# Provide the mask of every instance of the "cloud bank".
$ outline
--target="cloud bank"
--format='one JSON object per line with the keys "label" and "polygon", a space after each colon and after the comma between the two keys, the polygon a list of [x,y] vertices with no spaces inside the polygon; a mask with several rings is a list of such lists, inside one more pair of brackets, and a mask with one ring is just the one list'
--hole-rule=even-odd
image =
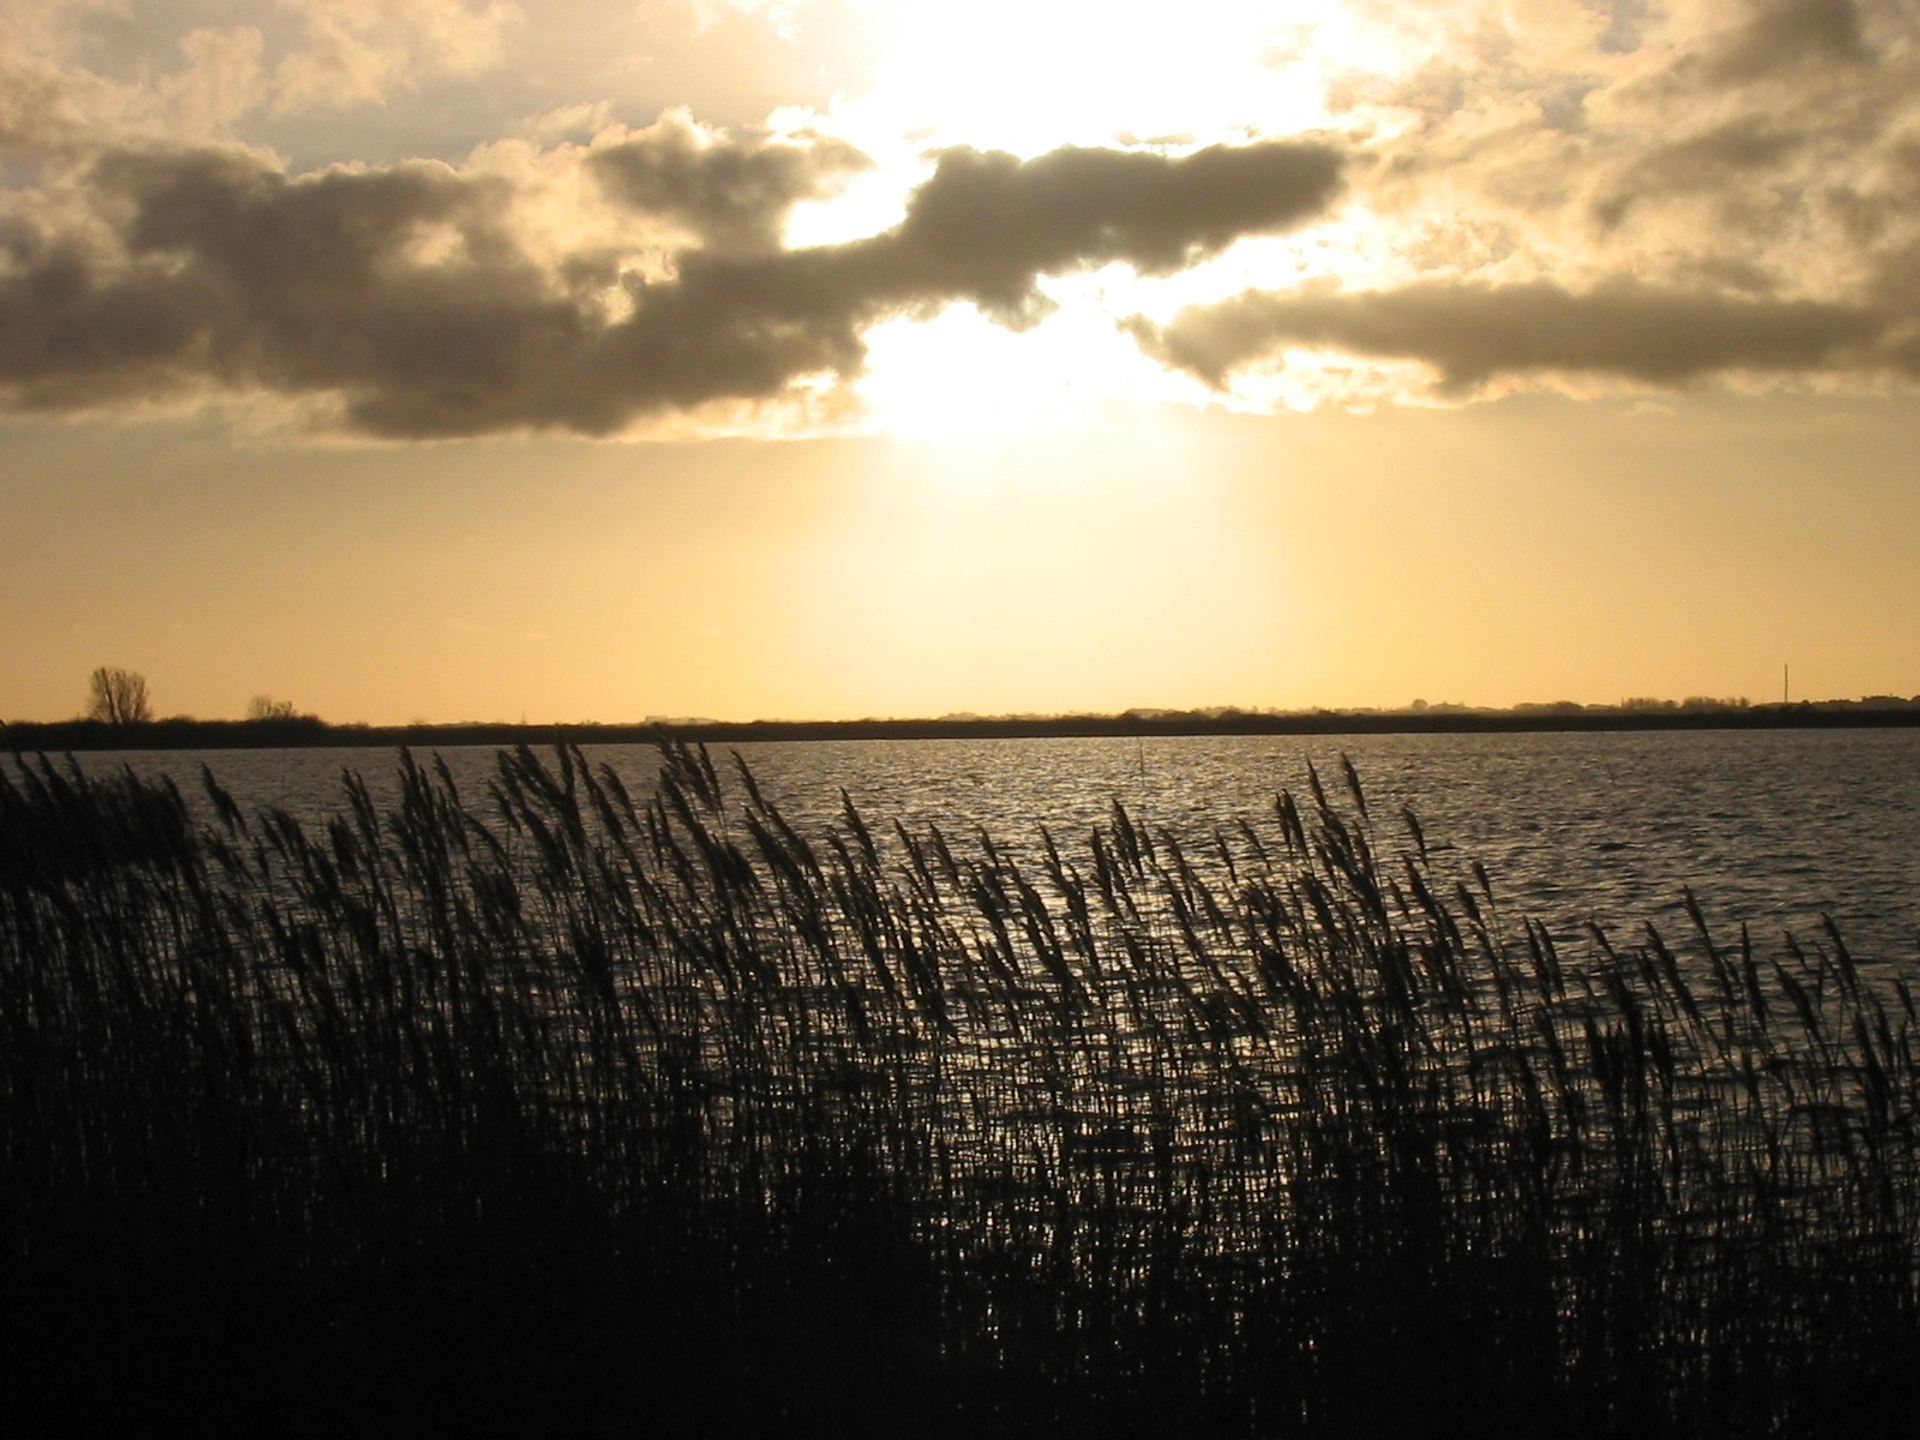
{"label": "cloud bank", "polygon": [[1514,385],[1559,386],[1572,377],[1656,390],[1726,377],[1877,385],[1914,377],[1920,341],[1920,143],[1920,38],[1903,6],[1874,0],[1679,0],[1657,7],[1630,0],[1591,0],[1578,24],[1538,7],[1449,6],[1443,12],[1456,27],[1430,60],[1394,79],[1354,78],[1346,103],[1380,129],[1354,162],[1354,203],[1372,212],[1375,249],[1361,263],[1273,288],[1256,287],[1126,325],[1147,354],[1222,391],[1301,352],[1424,366],[1439,397],[1458,400]]}
{"label": "cloud bank", "polygon": [[[1199,126],[1144,143],[1040,144],[1016,154],[879,133],[859,108],[793,108],[774,124],[713,129],[672,108],[641,129],[617,122],[634,108],[572,83],[638,84],[654,53],[614,56],[596,70],[559,44],[602,33],[582,0],[538,12],[500,0],[296,0],[229,7],[216,28],[187,0],[153,0],[151,26],[112,28],[92,0],[21,0],[0,23],[0,411],[94,415],[275,396],[355,432],[406,439],[549,429],[597,436],[844,390],[866,368],[872,327],[968,304],[1011,332],[1030,331],[1076,289],[1059,278],[1116,265],[1139,277],[1094,317],[1125,363],[1156,381],[1139,353],[1220,393],[1307,350],[1366,365],[1422,366],[1442,399],[1581,377],[1624,388],[1690,386],[1722,376],[1876,386],[1920,376],[1920,41],[1903,0],[1442,0],[1419,8],[1356,3],[1325,20],[1274,22],[1258,55],[1221,55],[1249,97],[1319,96],[1319,116],[1277,141],[1258,122]],[[744,33],[793,62],[855,13],[825,0],[658,2],[620,31],[724,52]],[[792,240],[797,210],[864,192],[868,220],[811,245]],[[415,155],[458,84],[471,126],[435,158],[317,161],[360,154]],[[555,62],[538,110],[490,112],[533,54]],[[1312,398],[1341,399],[1335,364]]]}
{"label": "cloud bank", "polygon": [[801,147],[725,138],[699,144],[669,125],[592,153],[583,166],[616,204],[695,241],[672,256],[665,278],[648,279],[605,252],[537,262],[514,233],[512,181],[428,162],[289,177],[264,160],[234,150],[125,150],[102,155],[86,173],[92,228],[63,232],[16,226],[0,288],[0,392],[14,410],[62,412],[220,391],[339,396],[347,424],[370,434],[412,438],[545,428],[608,435],[661,410],[776,397],[802,376],[855,374],[865,356],[860,332],[883,319],[968,300],[1011,326],[1044,313],[1041,278],[1115,262],[1163,275],[1217,253],[1242,236],[1278,232],[1325,210],[1340,190],[1341,156],[1325,145],[1272,143],[1210,148],[1179,158],[1138,151],[1064,149],[1023,162],[1005,154],[947,151],[891,230],[839,245],[782,250],[776,240],[785,211],[864,161],[840,141]]}
{"label": "cloud bank", "polygon": [[1581,294],[1541,282],[1494,287],[1471,283],[1424,282],[1386,291],[1348,293],[1312,289],[1292,294],[1250,293],[1217,305],[1190,308],[1165,327],[1136,324],[1135,333],[1151,354],[1218,387],[1245,363],[1295,345],[1384,359],[1419,361],[1435,370],[1445,390],[1464,391],[1497,377],[1548,372],[1613,376],[1660,386],[1719,372],[1814,372],[1872,362],[1872,349],[1890,329],[1890,319],[1865,308],[1816,302],[1757,300],[1618,282]]}

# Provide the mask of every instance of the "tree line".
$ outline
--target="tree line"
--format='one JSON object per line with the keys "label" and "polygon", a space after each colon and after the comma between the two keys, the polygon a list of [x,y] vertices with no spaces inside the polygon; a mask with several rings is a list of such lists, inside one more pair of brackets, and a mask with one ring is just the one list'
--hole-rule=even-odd
{"label": "tree line", "polygon": [[[104,666],[96,669],[90,675],[84,716],[85,720],[112,725],[150,724],[156,719],[147,680],[144,675],[124,668]],[[261,694],[250,699],[246,719],[255,722],[281,722],[316,718],[301,716],[292,702]]]}

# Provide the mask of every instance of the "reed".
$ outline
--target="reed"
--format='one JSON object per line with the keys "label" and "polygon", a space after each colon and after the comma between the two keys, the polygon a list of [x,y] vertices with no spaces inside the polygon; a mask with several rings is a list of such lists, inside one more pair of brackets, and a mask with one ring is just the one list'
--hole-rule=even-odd
{"label": "reed", "polygon": [[1904,977],[1857,962],[1832,928],[1771,954],[1711,935],[1695,905],[1688,936],[1562,940],[1499,911],[1488,876],[1443,876],[1411,814],[1377,828],[1353,767],[1196,847],[1120,807],[1085,837],[962,837],[873,823],[848,800],[837,823],[805,832],[707,752],[663,741],[658,782],[641,796],[573,750],[502,752],[484,797],[403,752],[398,803],[383,812],[353,776],[324,827],[240,809],[206,773],[207,821],[170,784],[35,761],[0,777],[0,1266],[15,1411],[41,1430],[220,1421],[294,1431],[573,1427],[597,1433],[767,1434],[826,1423],[852,1434],[1262,1436],[1549,1427],[1567,1436],[1835,1434],[1914,1408],[1920,1322],[1920,1021]]}

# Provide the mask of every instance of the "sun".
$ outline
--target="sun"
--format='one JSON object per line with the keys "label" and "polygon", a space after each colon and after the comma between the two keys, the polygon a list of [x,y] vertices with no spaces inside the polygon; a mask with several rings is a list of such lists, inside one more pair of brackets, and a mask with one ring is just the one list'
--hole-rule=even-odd
{"label": "sun", "polygon": [[[1056,0],[978,0],[964,8],[899,0],[864,0],[876,65],[871,90],[837,102],[828,115],[794,113],[794,125],[825,124],[875,162],[832,194],[794,208],[784,236],[789,247],[836,244],[883,232],[899,222],[914,188],[929,178],[939,149],[961,145],[1031,158],[1068,145],[1150,148],[1174,156],[1214,144],[1321,134],[1353,122],[1327,109],[1335,81],[1358,70],[1393,71],[1409,63],[1390,34],[1338,4],[1294,7],[1277,21],[1270,10],[1238,0],[1188,0],[1172,18],[1161,5],[1126,4],[1099,8]],[[1040,276],[1038,284],[1053,308],[1041,323],[1015,335],[959,301],[935,314],[893,319],[866,330],[864,371],[850,386],[865,429],[904,437],[956,439],[1071,427],[1092,405],[1121,401],[1207,402],[1206,390],[1190,377],[1170,374],[1118,336],[1141,317],[1162,324],[1183,306],[1347,271],[1358,255],[1323,225],[1312,237],[1258,236],[1179,274],[1146,278],[1119,264],[1091,273]]]}
{"label": "sun", "polygon": [[871,430],[904,438],[956,440],[1066,429],[1082,425],[1093,410],[1116,401],[1147,402],[1182,398],[1182,382],[1130,344],[1116,343],[1126,290],[1140,283],[1122,266],[1108,271],[1041,282],[1058,307],[1036,327],[1016,333],[990,320],[969,304],[954,303],[932,318],[897,318],[866,331],[867,364],[853,386]]}
{"label": "sun", "polygon": [[976,0],[964,6],[928,4],[921,0],[864,0],[878,60],[874,90],[861,103],[940,143],[963,143],[1030,156],[1062,144],[1111,144],[1117,141],[1205,143],[1239,134],[1288,135],[1342,123],[1325,105],[1329,85],[1352,72],[1401,72],[1411,61],[1398,36],[1347,4],[1264,7],[1239,0],[1188,0],[1176,7],[1136,0],[1096,7],[1073,0]]}

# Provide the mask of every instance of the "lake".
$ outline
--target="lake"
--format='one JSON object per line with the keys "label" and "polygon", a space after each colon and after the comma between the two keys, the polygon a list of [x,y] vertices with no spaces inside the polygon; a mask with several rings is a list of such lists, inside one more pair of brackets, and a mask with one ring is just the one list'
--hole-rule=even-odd
{"label": "lake", "polygon": [[[1015,853],[1038,845],[1042,825],[1067,849],[1120,802],[1136,820],[1167,828],[1192,851],[1241,818],[1269,822],[1278,790],[1306,794],[1310,763],[1331,792],[1345,795],[1339,757],[1349,755],[1362,782],[1382,850],[1410,845],[1401,810],[1413,811],[1444,875],[1465,880],[1476,858],[1487,867],[1508,917],[1533,916],[1560,938],[1578,940],[1592,919],[1618,941],[1635,942],[1649,921],[1674,940],[1688,938],[1682,894],[1692,888],[1718,938],[1732,942],[1744,922],[1760,948],[1774,948],[1786,932],[1812,940],[1825,913],[1867,964],[1920,961],[1920,729],[1864,729],[1455,735],[1277,736],[752,743],[735,747],[766,793],[801,827],[828,825],[840,812],[843,788],[877,830],[936,824],[951,835],[984,831]],[[276,805],[309,822],[341,808],[340,774],[355,769],[382,803],[397,793],[394,756],[374,749],[94,753],[79,757],[83,769],[168,773],[196,800],[203,761],[247,810]],[[636,794],[649,788],[657,757],[648,746],[587,747],[589,763],[610,766]],[[470,804],[484,795],[496,751],[458,746],[441,752]]]}

